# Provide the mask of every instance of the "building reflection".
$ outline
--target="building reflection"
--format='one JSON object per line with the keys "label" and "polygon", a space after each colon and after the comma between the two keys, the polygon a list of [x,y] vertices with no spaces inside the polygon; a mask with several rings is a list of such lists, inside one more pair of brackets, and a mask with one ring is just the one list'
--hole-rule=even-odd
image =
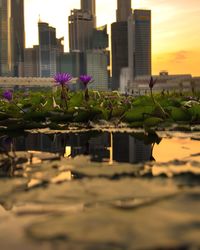
{"label": "building reflection", "polygon": [[[54,135],[36,134],[30,134],[13,139],[13,143],[16,151],[37,151],[57,153],[67,158],[73,158],[79,155],[88,155],[91,157],[91,161],[102,162],[104,161],[110,164],[114,161],[119,162],[132,163],[136,163],[144,161],[148,161],[153,159],[152,154],[152,142],[145,142],[141,139],[136,138],[134,135],[127,133],[93,132],[88,133],[78,133],[58,134]],[[1,139],[1,145],[3,142]]]}

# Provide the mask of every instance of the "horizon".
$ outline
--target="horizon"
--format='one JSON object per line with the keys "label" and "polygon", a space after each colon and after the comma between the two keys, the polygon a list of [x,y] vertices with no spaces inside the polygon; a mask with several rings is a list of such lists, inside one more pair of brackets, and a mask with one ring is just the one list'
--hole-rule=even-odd
{"label": "horizon", "polygon": [[[200,17],[198,14],[200,10],[200,0],[191,0],[188,4],[187,0],[174,0],[171,4],[162,0],[132,0],[132,9],[150,9],[152,12],[152,67],[153,65],[152,74],[158,74],[161,70],[166,70],[171,74],[191,74],[194,76],[200,76],[200,71],[198,66],[200,55],[200,26],[195,24],[200,23]],[[64,36],[65,48],[65,52],[69,51],[68,34],[68,17],[72,9],[80,9],[80,0],[73,0],[73,4],[70,0],[57,0],[56,6],[54,0],[42,0],[42,4],[40,0],[25,0],[25,19],[26,41],[26,47],[31,47],[36,44],[38,44],[38,29],[37,24],[40,16],[41,21],[49,23],[52,26],[56,28],[58,38]],[[106,0],[96,0],[96,4],[97,26],[108,24],[108,32],[110,36],[110,24],[116,20],[116,16],[117,0],[108,0],[112,3],[108,5],[105,12],[105,6]],[[47,12],[46,7],[48,2],[48,10]]]}

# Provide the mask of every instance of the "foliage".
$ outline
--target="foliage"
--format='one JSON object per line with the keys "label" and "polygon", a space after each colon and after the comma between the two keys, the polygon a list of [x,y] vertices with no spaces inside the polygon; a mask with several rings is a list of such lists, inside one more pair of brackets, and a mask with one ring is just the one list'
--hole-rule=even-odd
{"label": "foliage", "polygon": [[3,97],[3,92],[0,93],[1,97],[0,102],[0,126],[11,129],[23,129],[37,126],[40,127],[44,127],[59,128],[61,124],[65,125],[69,123],[87,123],[91,121],[99,122],[101,120],[113,121],[115,125],[121,122],[128,123],[130,127],[142,127],[146,128],[163,126],[179,122],[187,122],[187,124],[200,124],[200,96],[198,92],[191,97],[191,94],[185,95],[175,93],[150,95],[140,96],[137,97],[121,95],[117,92],[108,92],[100,93],[96,91],[89,91],[89,99],[85,99],[84,92],[80,91],[76,92],[69,92],[67,96],[67,109],[63,107],[63,101],[60,97],[62,90],[58,88],[58,91],[43,91],[37,92],[29,91],[27,94],[21,91],[13,92],[12,100],[10,102]]}

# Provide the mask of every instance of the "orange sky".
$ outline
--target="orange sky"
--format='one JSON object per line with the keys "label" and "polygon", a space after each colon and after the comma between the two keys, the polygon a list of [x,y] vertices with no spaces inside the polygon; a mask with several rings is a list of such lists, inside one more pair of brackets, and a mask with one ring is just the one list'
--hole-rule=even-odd
{"label": "orange sky", "polygon": [[[152,47],[153,59],[153,74],[157,74],[161,70],[168,70],[170,74],[177,73],[190,73],[195,76],[200,76],[200,0],[132,0],[132,8],[146,8],[152,10]],[[57,28],[57,37],[65,36],[65,50],[68,51],[68,16],[72,8],[80,8],[80,0],[25,0],[26,34],[26,46],[30,47],[34,44],[38,44],[38,35],[37,24],[39,17],[43,21],[48,22],[53,26]],[[116,6],[117,0],[96,0],[97,6],[97,25],[110,24],[115,21]]]}

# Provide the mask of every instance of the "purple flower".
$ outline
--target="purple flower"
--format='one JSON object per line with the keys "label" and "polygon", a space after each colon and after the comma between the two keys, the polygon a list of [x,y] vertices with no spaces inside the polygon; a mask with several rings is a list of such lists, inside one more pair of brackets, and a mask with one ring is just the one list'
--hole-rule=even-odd
{"label": "purple flower", "polygon": [[149,88],[152,89],[154,86],[157,80],[157,79],[154,80],[152,76],[151,76],[149,84]]}
{"label": "purple flower", "polygon": [[54,79],[58,86],[59,85],[64,85],[68,83],[72,78],[72,76],[68,73],[57,73],[54,77]]}
{"label": "purple flower", "polygon": [[79,78],[82,83],[83,83],[86,88],[89,82],[90,83],[92,79],[92,77],[88,75],[81,75]]}
{"label": "purple flower", "polygon": [[3,97],[4,98],[9,101],[11,101],[13,97],[13,95],[11,91],[7,90],[5,92],[4,90]]}

